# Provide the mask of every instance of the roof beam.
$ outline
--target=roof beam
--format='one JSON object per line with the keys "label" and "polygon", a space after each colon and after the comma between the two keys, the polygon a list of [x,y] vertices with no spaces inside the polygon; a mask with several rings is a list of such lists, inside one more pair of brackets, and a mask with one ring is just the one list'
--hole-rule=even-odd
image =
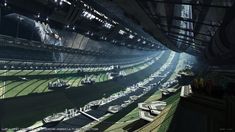
{"label": "roof beam", "polygon": [[207,41],[196,38],[192,36],[180,33],[169,31],[171,32],[167,32],[168,34],[180,36],[186,37],[192,39],[206,43],[209,43],[211,41]]}
{"label": "roof beam", "polygon": [[177,39],[188,42],[193,43],[200,46],[206,46],[201,44],[204,44],[202,43],[198,43],[194,41],[189,39],[182,38],[176,37],[178,36],[169,35],[170,38],[174,38]]}
{"label": "roof beam", "polygon": [[210,4],[200,3],[196,3],[184,2],[172,1],[158,0],[146,0],[149,1],[157,3],[169,4],[180,5],[185,5],[198,6],[208,8],[208,7],[217,8],[229,8],[233,5],[228,6],[220,5]]}
{"label": "roof beam", "polygon": [[140,1],[136,0],[114,0],[114,2],[122,8],[128,14],[134,16],[136,20],[138,20],[145,30],[148,32],[156,39],[164,45],[169,48],[175,51],[180,52],[180,51],[174,43],[171,42],[173,41],[168,40],[168,37],[162,32],[161,31],[154,22],[146,13],[146,11],[143,5],[139,4]]}
{"label": "roof beam", "polygon": [[174,25],[170,25],[158,24],[160,27],[168,27],[168,26],[172,28],[177,29],[184,31],[191,32],[197,34],[204,35],[202,36],[212,37],[212,35],[201,32],[195,32],[195,31],[191,29],[185,28],[178,26]]}
{"label": "roof beam", "polygon": [[202,45],[197,43],[193,42],[192,41],[179,38],[169,36],[169,38],[174,40],[177,41],[185,43],[191,45],[189,46],[193,46],[201,48],[205,48],[206,47]]}
{"label": "roof beam", "polygon": [[[212,24],[207,22],[207,23],[201,21],[197,21],[189,18],[185,18],[176,16],[166,16],[152,15],[152,16],[156,18],[162,19],[166,19],[169,18],[175,20],[189,22],[196,24],[205,25],[206,26],[217,27],[221,27],[221,24]],[[151,17],[151,14],[149,14],[150,15]]]}

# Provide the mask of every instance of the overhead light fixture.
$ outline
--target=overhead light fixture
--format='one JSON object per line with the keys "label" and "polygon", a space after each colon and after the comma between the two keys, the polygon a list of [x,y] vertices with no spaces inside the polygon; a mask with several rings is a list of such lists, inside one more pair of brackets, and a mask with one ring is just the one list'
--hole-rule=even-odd
{"label": "overhead light fixture", "polygon": [[5,0],[4,4],[5,8],[7,6],[7,2]]}
{"label": "overhead light fixture", "polygon": [[119,29],[119,34],[123,35],[125,32],[126,31],[120,30]]}
{"label": "overhead light fixture", "polygon": [[130,39],[133,39],[134,37],[131,33],[129,36]]}
{"label": "overhead light fixture", "polygon": [[59,5],[63,5],[63,2],[61,1],[60,0]]}
{"label": "overhead light fixture", "polygon": [[107,29],[111,29],[112,25],[109,23],[105,22],[104,27],[109,28]]}
{"label": "overhead light fixture", "polygon": [[38,13],[37,18],[40,18],[40,13]]}
{"label": "overhead light fixture", "polygon": [[94,15],[86,11],[83,11],[82,14],[82,16],[87,18],[88,19],[92,20],[92,19],[96,18]]}

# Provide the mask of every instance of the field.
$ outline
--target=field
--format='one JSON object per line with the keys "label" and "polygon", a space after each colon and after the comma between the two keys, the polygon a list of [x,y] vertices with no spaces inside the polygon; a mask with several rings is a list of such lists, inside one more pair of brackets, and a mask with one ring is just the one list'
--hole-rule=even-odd
{"label": "field", "polygon": [[[166,52],[161,58],[158,62],[148,66],[146,64],[137,66],[136,68],[130,68],[124,69],[127,74],[124,78],[117,80],[108,80],[108,76],[104,73],[97,73],[89,74],[89,76],[96,77],[100,82],[93,85],[85,86],[73,87],[66,90],[57,91],[51,92],[47,89],[47,84],[49,80],[57,79],[60,78],[69,82],[74,86],[78,85],[83,76],[76,74],[67,74],[59,75],[55,74],[51,75],[50,74],[44,75],[33,75],[25,77],[28,80],[23,80],[18,77],[20,76],[10,76],[9,80],[2,78],[1,84],[5,83],[6,90],[4,92],[8,97],[0,100],[0,106],[2,106],[0,109],[0,119],[2,127],[6,127],[10,128],[15,127],[27,127],[54,113],[61,112],[67,109],[75,107],[80,107],[84,106],[87,102],[109,96],[116,92],[122,91],[127,87],[140,81],[151,75],[154,71],[158,70],[161,65],[165,63],[169,55],[169,52]],[[38,92],[39,94],[35,93]]]}
{"label": "field", "polygon": [[[118,113],[113,115],[108,116],[101,121],[101,122],[94,124],[90,127],[89,128],[99,129],[101,131],[118,131],[116,132],[123,131],[132,131],[132,129],[134,129],[139,126],[145,125],[145,121],[139,119],[139,111],[137,107],[137,104],[140,102],[149,102],[161,99],[161,95],[160,91],[155,91],[151,92],[151,91],[139,99],[134,103],[123,109]],[[162,101],[164,101],[168,104],[165,110],[168,111],[175,111],[171,107],[173,103],[172,101],[178,100],[179,98],[179,94],[175,94],[177,95],[172,96],[165,100]],[[169,80],[172,78],[170,74],[168,77],[164,78],[165,81]],[[164,126],[170,126],[168,125],[161,125]],[[176,67],[176,65],[173,66]],[[171,75],[173,73],[172,71]],[[166,118],[161,118],[164,119]]]}
{"label": "field", "polygon": [[[2,79],[0,83],[0,96],[2,99],[5,98],[9,98],[13,97],[22,96],[34,93],[38,93],[49,92],[48,85],[49,82],[52,82],[58,79],[61,79],[65,81],[71,85],[71,88],[77,88],[82,85],[81,84],[81,80],[85,77],[77,72],[77,70],[12,70],[8,71],[4,70],[0,70],[0,78]],[[98,83],[110,80],[108,77],[107,73],[97,71],[91,68],[85,72],[89,73],[87,77],[93,78]],[[147,64],[142,64],[137,66],[128,68],[121,70],[123,71],[128,75],[129,75],[144,69],[151,65]]]}

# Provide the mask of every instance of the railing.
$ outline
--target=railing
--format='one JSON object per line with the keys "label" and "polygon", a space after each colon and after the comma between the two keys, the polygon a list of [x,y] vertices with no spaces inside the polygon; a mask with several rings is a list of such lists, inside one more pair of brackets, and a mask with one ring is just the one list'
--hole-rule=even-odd
{"label": "railing", "polygon": [[19,69],[18,67],[20,67],[20,69],[37,69],[36,67],[38,67],[38,69],[51,69],[66,68],[75,68],[92,67],[107,67],[112,66],[119,65],[121,69],[123,69],[139,65],[143,64],[148,62],[149,60],[140,61],[136,62],[131,62],[113,63],[106,63],[98,64],[100,63],[93,64],[89,64],[83,63],[85,64],[79,63],[72,63],[56,62],[38,61],[29,61],[13,59],[9,60],[10,59],[4,60],[0,59],[0,69],[6,70],[10,70]]}
{"label": "railing", "polygon": [[58,46],[50,44],[46,44],[38,41],[32,41],[20,38],[16,38],[9,36],[4,35],[0,35],[0,45],[3,46],[22,47],[20,48],[34,49],[47,51],[60,52],[74,54],[91,55],[98,56],[102,56],[107,55],[103,52],[99,52],[93,51],[83,50],[72,48],[67,47],[63,46]]}

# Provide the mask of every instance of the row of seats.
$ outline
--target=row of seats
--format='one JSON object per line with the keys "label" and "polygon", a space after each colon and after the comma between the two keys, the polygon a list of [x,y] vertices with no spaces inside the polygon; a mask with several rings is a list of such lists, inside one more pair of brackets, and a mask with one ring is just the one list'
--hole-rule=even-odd
{"label": "row of seats", "polygon": [[0,60],[0,69],[7,70],[46,70],[63,69],[69,69],[86,68],[93,68],[104,69],[102,70],[97,70],[100,71],[108,71],[106,70],[111,68],[110,67],[116,66],[120,66],[120,68],[126,68],[135,66],[143,64],[147,63],[144,61],[132,63],[118,63],[120,64],[114,63],[100,64],[96,63],[90,64],[84,64],[66,63],[53,62],[41,61],[30,61],[18,60],[12,59],[14,60]]}

